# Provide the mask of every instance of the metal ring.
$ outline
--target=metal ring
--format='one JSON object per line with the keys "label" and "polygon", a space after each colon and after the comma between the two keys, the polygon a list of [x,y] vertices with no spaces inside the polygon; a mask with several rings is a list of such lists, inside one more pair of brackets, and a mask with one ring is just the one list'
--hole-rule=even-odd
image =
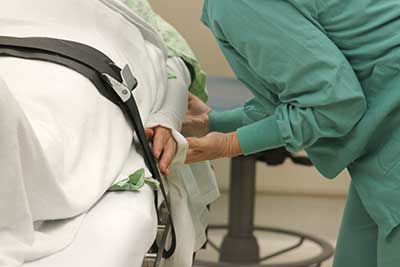
{"label": "metal ring", "polygon": [[[328,259],[333,255],[334,251],[333,246],[326,241],[320,238],[313,235],[285,229],[268,227],[254,227],[254,231],[274,233],[296,237],[300,238],[301,241],[299,245],[292,246],[291,249],[281,250],[285,253],[275,253],[265,257],[261,257],[257,262],[246,263],[242,262],[235,264],[236,263],[220,262],[216,262],[200,260],[196,260],[194,266],[199,267],[309,267],[320,266],[320,264]],[[305,260],[295,261],[284,263],[266,264],[262,264],[263,261],[270,259],[276,256],[281,255],[299,247],[307,240],[310,241],[317,245],[321,248],[321,252],[316,256],[309,258]],[[227,225],[213,225],[209,227],[209,230],[222,230],[227,229]]]}

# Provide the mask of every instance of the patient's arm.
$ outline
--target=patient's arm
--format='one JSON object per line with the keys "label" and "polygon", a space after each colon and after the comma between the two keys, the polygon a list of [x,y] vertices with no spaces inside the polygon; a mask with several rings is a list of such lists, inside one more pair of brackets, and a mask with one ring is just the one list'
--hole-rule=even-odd
{"label": "patient's arm", "polygon": [[190,92],[199,97],[204,101],[206,101],[208,97],[205,89],[206,79],[206,75],[202,69],[194,53],[184,38],[171,24],[166,21],[158,14],[154,11],[148,0],[122,0],[136,13],[140,16],[147,22],[159,33],[167,47],[169,56],[179,56],[191,67],[192,83],[187,87],[190,87]]}
{"label": "patient's arm", "polygon": [[188,89],[191,83],[190,74],[184,62],[180,58],[174,57],[167,60],[169,74],[167,90],[157,101],[161,101],[160,108],[152,113],[146,124],[146,134],[153,144],[153,152],[155,157],[160,160],[160,169],[164,175],[168,175],[169,167],[172,162],[176,162],[183,163],[185,159],[187,148],[186,140],[179,134],[188,105]]}
{"label": "patient's arm", "polygon": [[185,114],[187,110],[188,102],[188,89],[191,83],[190,74],[183,60],[177,57],[171,57],[167,62],[169,75],[168,81],[167,92],[158,94],[157,105],[159,109],[153,111],[146,124],[146,127],[153,127],[159,125],[180,131],[181,129]]}

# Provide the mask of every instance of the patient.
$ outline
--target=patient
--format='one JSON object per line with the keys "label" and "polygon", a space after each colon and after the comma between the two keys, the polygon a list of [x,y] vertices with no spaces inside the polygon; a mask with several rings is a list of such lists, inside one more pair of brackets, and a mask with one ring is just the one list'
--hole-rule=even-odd
{"label": "patient", "polygon": [[[41,221],[72,218],[85,212],[94,205],[114,182],[129,156],[135,158],[129,167],[132,171],[142,168],[146,168],[146,176],[150,176],[142,157],[135,149],[132,141],[133,131],[119,108],[102,96],[90,81],[75,71],[53,63],[0,56],[0,221],[0,266],[19,266],[25,262],[37,259],[56,252],[68,245],[70,239],[39,231]],[[187,106],[187,90],[191,84],[190,74],[184,62],[178,57],[168,57],[164,43],[156,32],[118,0],[32,0],[3,1],[0,11],[0,35],[19,37],[48,37],[76,41],[93,47],[108,55],[120,68],[128,63],[139,83],[134,93],[146,130],[147,137],[152,140],[154,156],[160,161],[160,169],[167,176],[173,159],[182,159],[182,150],[174,137],[178,135]]]}

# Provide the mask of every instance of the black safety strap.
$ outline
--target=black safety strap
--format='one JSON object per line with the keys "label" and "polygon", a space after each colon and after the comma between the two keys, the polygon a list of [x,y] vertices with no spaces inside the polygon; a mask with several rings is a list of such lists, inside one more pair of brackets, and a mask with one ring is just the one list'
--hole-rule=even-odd
{"label": "black safety strap", "polygon": [[80,43],[58,39],[38,37],[21,38],[2,36],[0,36],[0,47],[11,47],[23,49],[33,49],[33,50],[56,54],[62,57],[71,59],[89,67],[100,73],[106,73],[121,80],[118,81],[122,82],[119,72],[120,68],[114,68],[115,66],[112,60],[102,52],[92,47]]}
{"label": "black safety strap", "polygon": [[[109,75],[118,82],[122,84],[124,79],[121,74],[121,69],[115,65],[113,61],[103,53],[92,47],[80,43],[69,41],[50,38],[35,37],[23,38],[0,36],[0,56],[7,56],[51,62],[57,64],[67,67],[81,74],[87,78],[94,84],[101,94],[112,102],[120,107],[131,123],[138,138],[144,153],[144,158],[153,178],[159,181],[162,194],[169,214],[168,215],[171,226],[171,246],[169,250],[164,250],[163,257],[167,258],[171,257],[175,250],[176,246],[176,235],[171,212],[171,208],[167,194],[155,159],[153,155],[152,150],[145,134],[144,128],[136,102],[133,95],[126,101],[122,101],[120,97],[105,77],[105,75]],[[126,88],[131,91],[135,89],[137,84],[134,84],[133,88]],[[156,208],[158,208],[157,198],[155,198]]]}
{"label": "black safety strap", "polygon": [[102,95],[114,103],[118,103],[120,97],[114,92],[105,87],[103,79],[97,73],[97,72],[87,66],[68,58],[61,57],[57,54],[44,52],[31,49],[24,49],[12,47],[13,48],[2,48],[0,44],[0,56],[5,56],[16,57],[26,59],[37,60],[49,62],[64,66],[69,68],[83,75],[91,81]]}

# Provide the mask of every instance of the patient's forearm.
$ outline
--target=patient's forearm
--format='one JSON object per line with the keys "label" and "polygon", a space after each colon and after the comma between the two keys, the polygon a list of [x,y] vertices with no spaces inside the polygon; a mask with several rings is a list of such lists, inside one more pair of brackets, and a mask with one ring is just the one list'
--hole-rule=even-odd
{"label": "patient's forearm", "polygon": [[[190,74],[184,62],[179,58],[170,58],[168,61],[169,76],[167,90],[164,95],[163,102],[160,109],[151,115],[146,123],[146,127],[162,126],[171,129],[171,133],[177,144],[175,156],[173,162],[176,163],[183,163],[185,159],[188,146],[186,140],[178,133],[181,129],[184,117],[187,110],[188,102],[188,89],[191,83]],[[168,163],[163,165],[169,165]]]}
{"label": "patient's forearm", "polygon": [[159,125],[180,131],[183,123],[184,116],[187,110],[188,90],[191,82],[190,78],[190,74],[184,62],[179,58],[175,57],[173,58],[169,58],[167,63],[169,74],[168,83],[162,104],[160,109],[152,114],[146,124],[146,127],[151,127]]}

